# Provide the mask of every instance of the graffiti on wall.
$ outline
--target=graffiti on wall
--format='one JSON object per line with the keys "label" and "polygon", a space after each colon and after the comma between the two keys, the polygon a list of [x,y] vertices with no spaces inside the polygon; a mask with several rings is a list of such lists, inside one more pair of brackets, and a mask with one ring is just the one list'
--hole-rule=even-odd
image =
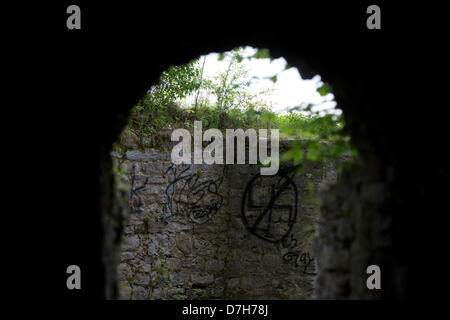
{"label": "graffiti on wall", "polygon": [[303,252],[297,248],[297,239],[290,233],[290,238],[288,242],[285,238],[281,243],[281,245],[288,250],[283,256],[282,259],[284,263],[292,263],[293,261],[295,267],[303,267],[302,273],[305,274],[314,275],[314,273],[308,272],[308,268],[314,259],[309,251]]}
{"label": "graffiti on wall", "polygon": [[[251,179],[247,185],[242,200],[242,219],[248,231],[258,237],[266,241],[274,243],[278,243],[288,236],[296,220],[297,212],[297,187],[290,177],[285,174],[281,174],[274,176],[265,176],[258,174]],[[292,197],[291,204],[286,204],[285,198]],[[265,192],[255,192],[255,189],[266,188]]]}
{"label": "graffiti on wall", "polygon": [[136,186],[136,176],[135,172],[136,168],[134,163],[131,168],[131,174],[130,172],[131,180],[131,186],[129,196],[129,202],[130,212],[133,213],[142,213],[143,211],[143,206],[142,199],[140,195],[141,192],[145,191],[148,183],[148,178],[144,178],[146,179],[138,186]]}
{"label": "graffiti on wall", "polygon": [[205,223],[213,218],[220,209],[223,203],[224,198],[220,193],[220,188],[224,180],[226,167],[224,166],[222,173],[218,177],[212,178],[202,178],[202,172],[193,170],[193,165],[184,164],[180,165],[171,164],[164,173],[169,177],[169,183],[165,190],[167,201],[164,211],[167,219],[178,216],[187,216],[193,222],[199,224]]}
{"label": "graffiti on wall", "polygon": [[282,261],[285,263],[293,263],[295,267],[303,267],[303,273],[307,274],[308,267],[314,259],[309,252],[302,252],[298,247],[298,242],[292,233],[292,228],[297,221],[298,201],[298,192],[297,187],[293,179],[293,173],[288,170],[280,170],[278,174],[274,176],[255,175],[248,183],[243,194],[241,209],[241,218],[247,230],[252,234],[265,241],[270,242],[287,249],[287,252],[283,254]]}

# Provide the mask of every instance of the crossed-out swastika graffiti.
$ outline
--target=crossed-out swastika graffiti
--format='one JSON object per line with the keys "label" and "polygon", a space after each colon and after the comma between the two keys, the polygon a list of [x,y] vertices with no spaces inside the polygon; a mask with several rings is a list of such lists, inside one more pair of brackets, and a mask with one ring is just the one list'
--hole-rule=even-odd
{"label": "crossed-out swastika graffiti", "polygon": [[[267,242],[278,243],[284,239],[290,232],[296,220],[298,199],[297,191],[297,187],[290,177],[286,174],[281,174],[274,176],[255,175],[248,183],[243,196],[242,203],[242,219],[248,231]],[[286,198],[291,198],[290,204],[286,204]],[[259,188],[258,192],[254,191]],[[264,192],[260,189],[265,189]]]}
{"label": "crossed-out swastika graffiti", "polygon": [[290,171],[281,171],[275,176],[270,176],[256,175],[249,181],[244,191],[241,208],[241,215],[243,223],[249,232],[261,239],[276,244],[278,248],[282,247],[286,251],[281,258],[284,263],[289,263],[293,262],[295,267],[303,266],[303,273],[307,274],[307,269],[314,259],[309,252],[303,252],[297,247],[298,242],[292,233],[293,227],[297,220],[298,202],[298,193],[296,184],[288,173]]}

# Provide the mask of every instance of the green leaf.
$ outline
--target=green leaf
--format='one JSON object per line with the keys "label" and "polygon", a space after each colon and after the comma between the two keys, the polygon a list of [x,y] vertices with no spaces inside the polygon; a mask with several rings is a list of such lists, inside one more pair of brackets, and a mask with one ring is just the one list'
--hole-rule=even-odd
{"label": "green leaf", "polygon": [[327,84],[325,82],[325,84],[318,88],[317,89],[317,93],[318,91],[321,96],[324,96],[331,92],[331,87]]}
{"label": "green leaf", "polygon": [[319,146],[318,142],[311,142],[309,145],[307,156],[307,159],[313,161],[314,161],[318,160],[321,154],[320,151],[320,144]]}
{"label": "green leaf", "polygon": [[223,53],[219,53],[218,61],[223,61],[225,58],[225,54]]}
{"label": "green leaf", "polygon": [[297,165],[302,162],[303,158],[303,152],[300,150],[295,150],[293,154],[293,164],[296,165]]}
{"label": "green leaf", "polygon": [[271,57],[270,53],[268,49],[258,49],[258,50],[251,58],[263,59],[267,58],[271,58]]}
{"label": "green leaf", "polygon": [[275,76],[270,77],[270,80],[275,83],[277,82],[277,75],[273,75]]}
{"label": "green leaf", "polygon": [[281,155],[281,160],[283,161],[287,161],[293,158],[294,152],[295,151],[291,149],[285,152]]}

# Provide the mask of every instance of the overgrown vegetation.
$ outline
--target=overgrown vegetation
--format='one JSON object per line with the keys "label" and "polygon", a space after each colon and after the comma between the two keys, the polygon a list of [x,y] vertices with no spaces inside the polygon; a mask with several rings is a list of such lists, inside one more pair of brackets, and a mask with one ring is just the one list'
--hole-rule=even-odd
{"label": "overgrown vegetation", "polygon": [[[133,109],[126,133],[135,135],[142,143],[149,140],[158,141],[158,136],[175,128],[185,128],[191,130],[195,120],[202,120],[204,130],[211,128],[223,129],[230,128],[279,129],[281,139],[293,139],[292,148],[283,155],[281,160],[292,160],[296,166],[305,161],[313,161],[340,157],[343,152],[352,151],[347,137],[344,132],[344,121],[342,115],[314,113],[314,105],[302,105],[293,109],[286,115],[277,114],[271,110],[270,102],[265,101],[268,91],[253,94],[248,90],[252,80],[242,62],[246,59],[260,59],[271,58],[268,50],[262,49],[250,56],[244,56],[242,47],[229,52],[220,54],[219,59],[227,63],[227,69],[211,79],[204,77],[205,60],[199,59],[180,66],[173,66],[161,75],[160,83],[152,87]],[[327,83],[316,90],[323,96],[331,92],[331,88]],[[277,74],[268,78],[276,83]],[[193,97],[190,103],[185,102],[188,96]]]}

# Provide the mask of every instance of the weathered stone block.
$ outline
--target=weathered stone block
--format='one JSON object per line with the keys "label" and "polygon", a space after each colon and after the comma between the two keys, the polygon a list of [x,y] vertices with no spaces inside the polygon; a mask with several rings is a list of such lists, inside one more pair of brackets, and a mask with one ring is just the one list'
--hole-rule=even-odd
{"label": "weathered stone block", "polygon": [[134,279],[133,283],[135,284],[143,287],[147,287],[148,286],[150,281],[150,277],[148,275],[142,274],[137,274]]}
{"label": "weathered stone block", "polygon": [[209,273],[218,273],[222,271],[224,267],[224,261],[215,259],[216,260],[208,260],[205,265],[205,270]]}
{"label": "weathered stone block", "polygon": [[190,236],[186,233],[183,232],[177,235],[176,236],[176,245],[178,249],[186,255],[189,255],[191,252],[192,254],[193,246],[193,240],[191,236]]}
{"label": "weathered stone block", "polygon": [[130,285],[129,285],[127,281],[119,281],[119,300],[130,300],[132,295],[132,289]]}
{"label": "weathered stone block", "polygon": [[[120,260],[123,261],[127,261],[135,258],[136,257],[136,253],[135,252],[122,252],[120,256]],[[123,247],[122,250],[123,251]]]}
{"label": "weathered stone block", "polygon": [[191,276],[191,280],[193,285],[202,286],[207,286],[212,283],[214,282],[214,276],[210,274],[206,274],[198,272],[193,272]]}
{"label": "weathered stone block", "polygon": [[239,278],[232,278],[227,281],[227,287],[230,288],[236,288],[239,284]]}
{"label": "weathered stone block", "polygon": [[133,287],[132,294],[132,299],[135,300],[145,300],[148,298],[149,290],[145,288],[138,286],[137,287]]}
{"label": "weathered stone block", "polygon": [[131,251],[137,249],[139,246],[140,240],[139,242],[139,238],[137,235],[133,235],[131,236],[127,236],[126,235],[125,240],[122,244],[122,247],[121,247],[123,251]]}

